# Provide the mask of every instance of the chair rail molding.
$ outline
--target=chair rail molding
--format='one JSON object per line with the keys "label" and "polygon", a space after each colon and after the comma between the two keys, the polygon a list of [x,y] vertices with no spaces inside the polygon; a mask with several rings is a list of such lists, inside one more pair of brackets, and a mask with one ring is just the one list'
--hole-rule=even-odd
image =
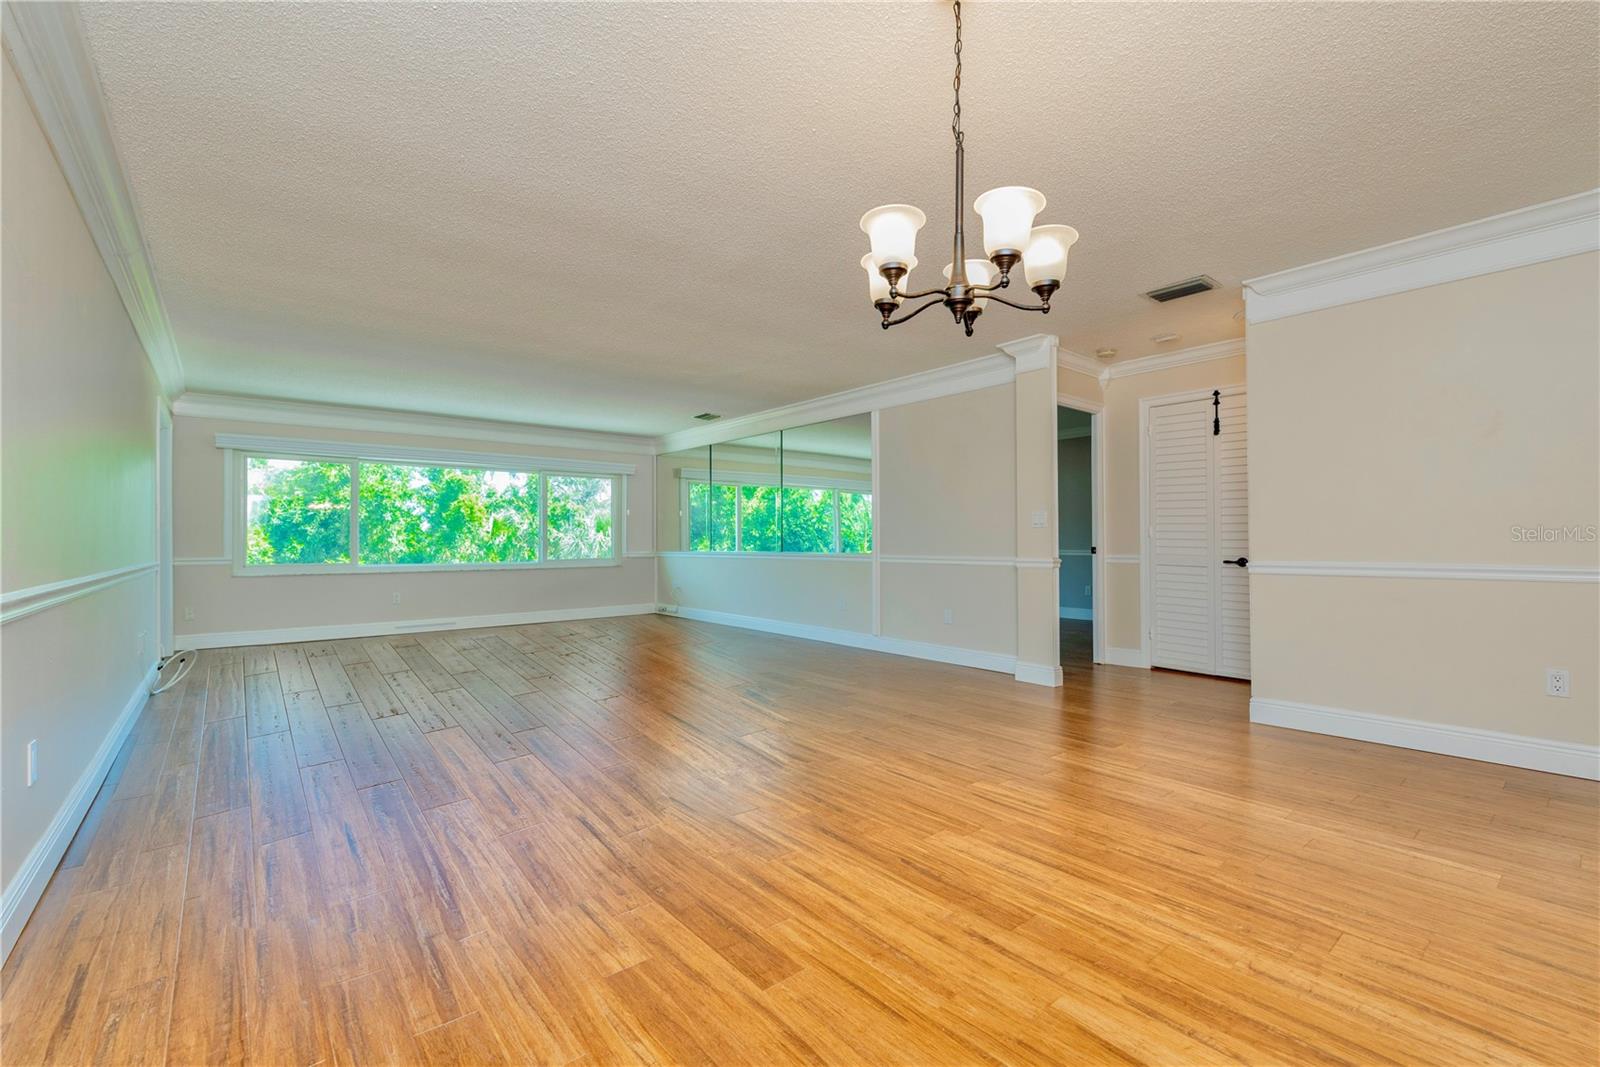
{"label": "chair rail molding", "polygon": [[5,624],[126,582],[157,570],[158,562],[150,561],[16,590],[0,594],[0,624]]}
{"label": "chair rail molding", "polygon": [[1558,199],[1244,281],[1247,322],[1254,324],[1583,253],[1600,250],[1600,189]]}
{"label": "chair rail molding", "polygon": [[105,266],[116,287],[165,397],[173,398],[183,391],[184,371],[136,209],[115,144],[97,75],[82,37],[75,4],[8,2],[3,7],[5,44]]}
{"label": "chair rail molding", "polygon": [[1251,559],[1248,569],[1252,575],[1277,575],[1449,580],[1600,583],[1600,567],[1450,563],[1321,561],[1283,561]]}

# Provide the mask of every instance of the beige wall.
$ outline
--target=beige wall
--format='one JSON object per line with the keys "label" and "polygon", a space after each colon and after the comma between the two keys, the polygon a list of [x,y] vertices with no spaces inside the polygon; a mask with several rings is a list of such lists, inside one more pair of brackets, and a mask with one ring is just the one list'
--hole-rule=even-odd
{"label": "beige wall", "polygon": [[[157,383],[55,159],[8,60],[4,62],[0,226],[0,321],[0,511],[4,512],[0,583],[7,593],[153,562]],[[156,576],[151,572],[5,623],[0,638],[0,877],[10,894],[19,868],[70,795],[156,657]],[[39,780],[31,789],[25,782],[26,743],[35,738],[39,747]]]}
{"label": "beige wall", "polygon": [[[1009,384],[882,410],[879,416],[879,529],[881,634],[886,637],[1013,655],[1017,650],[1015,568],[1008,562],[1016,556],[1016,386]],[[1006,560],[1005,565],[896,560],[919,556]]]}
{"label": "beige wall", "polygon": [[616,566],[531,568],[310,575],[233,575],[224,541],[225,453],[214,444],[218,432],[336,441],[634,463],[639,473],[626,479],[623,522],[626,551],[642,553],[651,551],[654,476],[652,456],[392,434],[380,434],[178,417],[174,427],[175,537],[175,624],[180,648],[186,635],[232,634],[320,625],[381,625],[419,620],[645,605],[655,603],[655,570],[652,558],[623,556]]}
{"label": "beige wall", "polygon": [[[1251,326],[1251,557],[1260,560],[1595,567],[1600,551],[1594,540],[1518,541],[1512,528],[1600,524],[1596,463],[1600,452],[1600,257],[1590,253]],[[1597,660],[1600,590],[1594,583],[1335,577],[1261,574],[1251,576],[1254,696],[1591,745],[1600,740]],[[1574,695],[1564,700],[1543,695],[1546,667],[1569,668]]]}
{"label": "beige wall", "polygon": [[664,556],[659,561],[661,603],[737,615],[861,633],[871,633],[872,564],[870,556],[795,557],[754,554],[712,556],[687,554]]}

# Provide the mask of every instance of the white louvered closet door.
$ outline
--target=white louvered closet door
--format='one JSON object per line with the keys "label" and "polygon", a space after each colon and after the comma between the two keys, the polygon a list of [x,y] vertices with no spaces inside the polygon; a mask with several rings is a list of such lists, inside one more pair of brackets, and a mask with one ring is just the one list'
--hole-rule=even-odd
{"label": "white louvered closet door", "polygon": [[1152,666],[1244,678],[1249,677],[1248,616],[1248,578],[1246,568],[1223,562],[1248,557],[1248,529],[1245,395],[1240,391],[1221,397],[1222,433],[1213,434],[1214,407],[1210,396],[1150,407],[1148,427],[1148,498],[1151,600],[1151,660]]}

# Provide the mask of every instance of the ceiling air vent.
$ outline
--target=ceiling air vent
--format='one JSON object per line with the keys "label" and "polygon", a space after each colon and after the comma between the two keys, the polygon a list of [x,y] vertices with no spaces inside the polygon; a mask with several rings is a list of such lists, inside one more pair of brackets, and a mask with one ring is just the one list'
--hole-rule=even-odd
{"label": "ceiling air vent", "polygon": [[693,416],[693,418],[700,421],[704,421],[708,422],[717,420],[721,417],[719,414],[704,412]]}
{"label": "ceiling air vent", "polygon": [[1201,275],[1149,291],[1145,295],[1158,302],[1165,302],[1216,289],[1218,284],[1208,276]]}

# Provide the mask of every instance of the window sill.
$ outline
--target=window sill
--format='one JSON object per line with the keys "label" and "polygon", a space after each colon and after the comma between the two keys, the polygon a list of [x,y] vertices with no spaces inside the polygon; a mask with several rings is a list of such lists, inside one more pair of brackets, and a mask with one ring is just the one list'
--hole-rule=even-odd
{"label": "window sill", "polygon": [[765,552],[757,551],[723,552],[678,550],[658,551],[657,556],[696,558],[776,559],[792,559],[846,561],[869,561],[873,558],[871,553],[794,552]]}

